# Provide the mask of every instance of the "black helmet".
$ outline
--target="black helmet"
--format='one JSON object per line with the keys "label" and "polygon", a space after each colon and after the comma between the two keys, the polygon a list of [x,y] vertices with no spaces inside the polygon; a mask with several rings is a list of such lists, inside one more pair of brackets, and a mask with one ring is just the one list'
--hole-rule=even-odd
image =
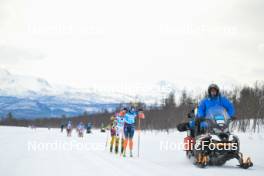
{"label": "black helmet", "polygon": [[137,109],[133,106],[132,105],[129,109],[130,114],[131,113],[134,113],[136,110]]}
{"label": "black helmet", "polygon": [[128,108],[124,107],[122,110],[127,112],[128,110]]}
{"label": "black helmet", "polygon": [[218,86],[219,85],[213,84],[211,84],[208,88],[208,93],[211,98],[211,89],[215,89],[217,92],[217,97],[219,95],[220,91],[220,90]]}

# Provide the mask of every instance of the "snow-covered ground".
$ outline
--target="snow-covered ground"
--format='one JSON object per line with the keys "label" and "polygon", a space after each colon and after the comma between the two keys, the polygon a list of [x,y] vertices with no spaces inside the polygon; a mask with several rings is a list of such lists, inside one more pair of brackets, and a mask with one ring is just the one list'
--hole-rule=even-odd
{"label": "snow-covered ground", "polygon": [[255,167],[246,170],[236,167],[237,163],[235,160],[228,162],[224,167],[209,167],[205,169],[196,168],[185,156],[185,152],[177,149],[176,144],[181,142],[185,134],[174,131],[168,134],[159,132],[143,132],[141,136],[141,147],[140,158],[136,157],[137,153],[137,133],[135,136],[135,145],[134,158],[124,158],[119,155],[111,154],[105,148],[107,134],[96,131],[89,135],[85,134],[84,138],[78,138],[75,132],[71,138],[66,137],[66,133],[61,133],[59,129],[39,129],[33,130],[28,128],[6,127],[0,127],[0,175],[5,176],[60,176],[58,175],[69,176],[73,175],[82,176],[93,175],[100,176],[109,175],[122,176],[126,175],[131,176],[144,176],[149,175],[153,176],[158,175],[166,176],[173,175],[190,175],[203,176],[208,175],[221,176],[238,175],[243,176],[260,175],[264,175],[264,155],[262,152],[264,144],[264,133],[238,133],[241,141],[241,150],[252,158]]}

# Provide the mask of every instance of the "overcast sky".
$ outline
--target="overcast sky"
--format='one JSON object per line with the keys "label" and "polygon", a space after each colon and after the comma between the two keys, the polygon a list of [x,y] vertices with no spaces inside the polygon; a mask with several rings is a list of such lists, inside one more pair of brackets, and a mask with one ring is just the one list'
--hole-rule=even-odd
{"label": "overcast sky", "polygon": [[225,88],[231,85],[251,84],[257,80],[263,80],[264,76],[264,0],[258,0],[183,0],[160,1],[150,0],[135,0],[131,1],[101,0],[92,1],[84,0],[0,0],[0,65],[14,73],[42,77],[53,83],[65,84],[79,88],[84,88],[92,85],[107,86],[118,86],[122,84],[132,85],[137,84],[151,84],[160,80],[167,80],[181,87],[204,87],[213,82],[218,83]]}

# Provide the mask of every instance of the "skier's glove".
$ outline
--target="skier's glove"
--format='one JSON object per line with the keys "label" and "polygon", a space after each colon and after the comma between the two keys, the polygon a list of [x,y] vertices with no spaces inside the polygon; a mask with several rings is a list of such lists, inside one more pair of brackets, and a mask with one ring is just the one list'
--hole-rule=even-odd
{"label": "skier's glove", "polygon": [[145,119],[145,117],[144,113],[139,113],[138,117],[141,119]]}

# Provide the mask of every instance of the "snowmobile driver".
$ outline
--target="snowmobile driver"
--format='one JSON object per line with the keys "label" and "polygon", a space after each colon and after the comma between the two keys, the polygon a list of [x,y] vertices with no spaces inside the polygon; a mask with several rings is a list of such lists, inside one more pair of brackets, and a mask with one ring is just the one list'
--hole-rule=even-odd
{"label": "snowmobile driver", "polygon": [[207,122],[204,121],[204,120],[207,115],[207,111],[211,108],[215,106],[221,106],[226,109],[226,110],[228,114],[231,118],[232,119],[234,118],[235,112],[233,104],[224,96],[221,95],[219,87],[215,84],[211,84],[208,89],[208,97],[204,98],[200,103],[198,107],[198,110],[196,120],[197,123],[196,124],[198,128],[198,132],[199,134],[204,133],[208,126]]}

